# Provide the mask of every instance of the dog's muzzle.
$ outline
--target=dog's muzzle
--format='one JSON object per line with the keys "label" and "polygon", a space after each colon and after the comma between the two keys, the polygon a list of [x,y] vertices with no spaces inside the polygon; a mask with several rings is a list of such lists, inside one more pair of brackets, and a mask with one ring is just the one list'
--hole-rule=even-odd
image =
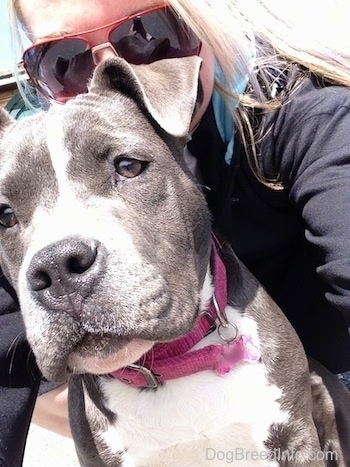
{"label": "dog's muzzle", "polygon": [[37,252],[33,257],[27,271],[27,279],[31,294],[40,304],[49,309],[61,309],[62,303],[62,299],[66,301],[68,296],[72,306],[68,308],[74,312],[75,307],[74,302],[78,305],[81,300],[89,296],[96,283],[101,277],[104,266],[104,256],[101,250],[100,243],[94,240],[82,239],[78,237],[71,237],[51,244]]}

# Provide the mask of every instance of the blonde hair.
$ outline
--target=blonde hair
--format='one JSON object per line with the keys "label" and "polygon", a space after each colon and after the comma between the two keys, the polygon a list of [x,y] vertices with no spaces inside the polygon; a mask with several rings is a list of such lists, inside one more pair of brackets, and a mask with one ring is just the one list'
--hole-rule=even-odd
{"label": "blonde hair", "polygon": [[[331,39],[338,24],[334,22],[320,24],[318,29],[310,27],[298,17],[293,18],[289,11],[287,15],[278,14],[271,6],[270,0],[169,0],[170,4],[193,30],[201,40],[210,46],[225,76],[226,85],[218,85],[223,97],[239,99],[239,105],[234,114],[235,121],[240,131],[250,163],[256,175],[262,182],[275,188],[280,187],[276,180],[266,180],[261,169],[260,156],[257,152],[256,142],[261,139],[268,130],[261,125],[259,129],[253,128],[251,115],[253,109],[258,108],[268,111],[278,109],[299,86],[304,77],[312,73],[331,83],[350,86],[350,56],[344,45],[336,41],[330,45]],[[251,90],[240,96],[231,96],[228,84],[247,75]],[[345,2],[333,0],[315,6],[314,12],[323,9],[325,18],[332,18],[332,8],[346,8],[350,11]],[[277,80],[288,76],[293,78],[289,86],[276,96],[274,92]],[[338,36],[348,37],[348,22]],[[298,1],[286,0],[282,4],[297,5]],[[250,58],[254,49],[254,61]]]}
{"label": "blonde hair", "polygon": [[[333,42],[330,47],[331,38],[334,34],[332,27],[339,27],[336,23],[323,23],[312,29],[304,21],[302,25],[299,18],[292,18],[290,12],[293,5],[297,6],[298,0],[286,0],[282,3],[291,7],[288,15],[277,14],[276,7],[270,0],[168,0],[170,5],[193,30],[202,41],[208,44],[223,72],[224,82],[215,84],[225,99],[235,98],[240,103],[232,114],[243,137],[243,141],[250,156],[250,162],[258,177],[263,179],[259,166],[258,156],[255,142],[263,135],[257,135],[252,126],[250,113],[255,108],[270,110],[277,109],[291,94],[298,86],[304,77],[312,73],[329,82],[350,87],[350,55],[342,44]],[[22,46],[19,30],[25,28],[22,19],[18,0],[8,0],[8,9],[12,26],[13,45],[17,50]],[[340,9],[346,4],[347,0],[331,0],[322,4],[322,10],[327,19],[332,17],[332,10],[336,7]],[[249,91],[240,96],[233,95],[230,84],[244,78],[249,80]],[[293,83],[275,96],[276,81],[290,74],[294,76]],[[344,22],[343,37],[347,36],[348,23]],[[315,12],[320,11],[321,7],[315,3]]]}

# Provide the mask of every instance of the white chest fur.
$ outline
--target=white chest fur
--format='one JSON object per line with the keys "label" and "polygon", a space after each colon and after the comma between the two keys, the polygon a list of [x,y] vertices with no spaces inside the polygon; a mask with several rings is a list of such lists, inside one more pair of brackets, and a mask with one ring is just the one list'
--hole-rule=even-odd
{"label": "white chest fur", "polygon": [[[239,466],[264,465],[274,466],[274,463],[268,462],[264,444],[271,424],[283,422],[288,418],[288,414],[281,411],[278,401],[281,395],[280,389],[268,384],[265,366],[261,363],[243,363],[225,376],[219,376],[213,371],[204,371],[190,376],[168,381],[156,390],[147,390],[141,391],[116,380],[102,380],[101,387],[107,401],[107,407],[118,415],[116,424],[100,435],[114,453],[126,448],[125,466],[147,467],[198,466],[213,466],[239,462]],[[254,322],[248,318],[242,318],[241,314],[228,306],[227,313],[231,322],[235,322],[241,333],[249,333],[257,344],[257,334]],[[219,338],[215,332],[201,342],[201,346],[211,344]]]}

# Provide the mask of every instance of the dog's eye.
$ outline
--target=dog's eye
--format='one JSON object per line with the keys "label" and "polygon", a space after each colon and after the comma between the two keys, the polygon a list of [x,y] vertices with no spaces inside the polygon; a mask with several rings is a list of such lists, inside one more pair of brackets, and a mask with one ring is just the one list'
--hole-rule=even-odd
{"label": "dog's eye", "polygon": [[0,225],[1,225],[6,228],[10,228],[17,224],[17,219],[11,207],[7,205],[0,205]]}
{"label": "dog's eye", "polygon": [[146,168],[148,163],[146,161],[142,161],[135,159],[131,158],[119,157],[114,161],[115,169],[118,175],[125,178],[132,178],[136,177],[142,173]]}

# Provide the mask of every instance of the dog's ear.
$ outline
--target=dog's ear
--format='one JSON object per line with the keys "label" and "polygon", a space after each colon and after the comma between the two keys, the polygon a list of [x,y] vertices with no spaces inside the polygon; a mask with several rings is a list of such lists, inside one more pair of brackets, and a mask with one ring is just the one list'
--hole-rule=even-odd
{"label": "dog's ear", "polygon": [[119,58],[107,60],[98,67],[90,85],[90,91],[94,92],[107,87],[130,97],[147,110],[153,118],[167,133],[179,137],[185,136],[189,131],[191,121],[197,100],[201,59],[195,55],[190,57],[166,59],[143,65],[132,65]]}
{"label": "dog's ear", "polygon": [[11,124],[15,122],[15,121],[6,110],[0,107],[0,136],[2,135],[6,127]]}

